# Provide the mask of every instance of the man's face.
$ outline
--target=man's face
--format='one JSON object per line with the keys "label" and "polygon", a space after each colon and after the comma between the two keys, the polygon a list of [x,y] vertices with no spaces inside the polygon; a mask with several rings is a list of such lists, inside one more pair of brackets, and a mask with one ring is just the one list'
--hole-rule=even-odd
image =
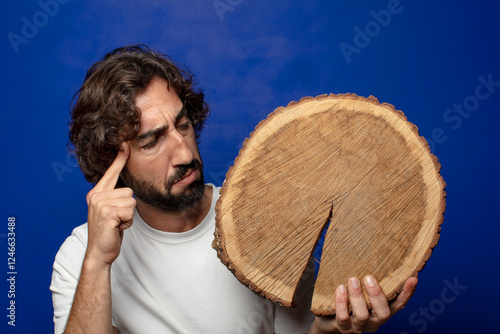
{"label": "man's face", "polygon": [[154,77],[145,91],[136,96],[135,104],[141,111],[140,127],[138,137],[129,143],[131,150],[126,167],[122,173],[123,181],[133,190],[136,197],[143,202],[163,211],[170,212],[178,212],[190,208],[202,198],[204,190],[203,168],[192,124],[187,116],[186,111],[178,95],[168,86],[168,82],[164,78]]}

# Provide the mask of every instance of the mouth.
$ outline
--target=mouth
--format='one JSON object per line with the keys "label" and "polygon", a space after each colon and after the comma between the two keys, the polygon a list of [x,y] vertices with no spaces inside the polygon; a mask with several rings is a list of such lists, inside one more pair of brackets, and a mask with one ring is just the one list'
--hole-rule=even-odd
{"label": "mouth", "polygon": [[187,185],[191,183],[196,179],[197,175],[197,169],[189,169],[187,173],[183,174],[185,175],[173,183],[173,185],[179,186],[183,186]]}

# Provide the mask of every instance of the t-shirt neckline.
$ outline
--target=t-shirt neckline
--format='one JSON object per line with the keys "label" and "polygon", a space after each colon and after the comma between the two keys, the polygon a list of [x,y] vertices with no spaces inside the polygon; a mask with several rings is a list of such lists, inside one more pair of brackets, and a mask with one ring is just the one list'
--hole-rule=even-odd
{"label": "t-shirt neckline", "polygon": [[213,223],[215,220],[215,206],[219,196],[219,189],[212,184],[206,184],[207,186],[211,186],[213,190],[212,193],[212,199],[209,211],[200,224],[190,230],[183,232],[168,232],[157,230],[146,223],[139,214],[136,208],[134,215],[134,220],[131,228],[135,228],[140,232],[151,238],[164,243],[181,243],[190,241],[199,237],[205,233],[210,227],[213,227]]}

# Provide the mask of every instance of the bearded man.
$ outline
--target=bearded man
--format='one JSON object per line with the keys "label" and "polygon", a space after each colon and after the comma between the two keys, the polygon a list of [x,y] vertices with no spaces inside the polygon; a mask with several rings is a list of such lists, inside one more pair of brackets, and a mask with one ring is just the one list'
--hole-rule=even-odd
{"label": "bearded man", "polygon": [[369,311],[358,278],[351,278],[347,286],[340,285],[336,291],[336,318],[317,318],[309,310],[312,282],[304,280],[298,297],[301,308],[289,309],[281,307],[256,295],[240,283],[218,259],[211,245],[215,223],[215,204],[218,198],[218,188],[204,182],[202,161],[197,141],[209,112],[203,93],[194,89],[192,75],[178,66],[169,58],[144,46],[130,46],[116,49],[91,67],[79,92],[73,109],[70,130],[70,140],[85,178],[95,186],[87,195],[88,213],[87,223],[76,228],[62,245],[55,259],[51,287],[53,295],[55,333],[285,333],[337,333],[374,331],[407,303],[416,286],[417,278],[409,278],[398,298],[390,304],[372,276],[364,277],[364,285],[373,309]]}

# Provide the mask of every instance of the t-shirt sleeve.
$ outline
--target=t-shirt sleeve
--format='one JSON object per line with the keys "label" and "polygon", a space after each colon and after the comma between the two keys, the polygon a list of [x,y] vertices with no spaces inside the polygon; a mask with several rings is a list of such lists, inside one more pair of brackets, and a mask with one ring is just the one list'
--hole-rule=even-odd
{"label": "t-shirt sleeve", "polygon": [[54,263],[51,283],[50,288],[52,295],[54,314],[54,333],[57,334],[64,332],[69,315],[78,283],[82,265],[86,250],[87,240],[87,225],[85,224],[74,229],[72,233],[64,242],[56,255]]}
{"label": "t-shirt sleeve", "polygon": [[289,308],[280,306],[276,306],[274,324],[274,330],[276,334],[291,334],[306,333],[314,320],[314,314],[310,310],[311,303],[315,278],[315,274],[313,262],[311,260],[300,281],[296,297],[297,306],[293,308]]}

